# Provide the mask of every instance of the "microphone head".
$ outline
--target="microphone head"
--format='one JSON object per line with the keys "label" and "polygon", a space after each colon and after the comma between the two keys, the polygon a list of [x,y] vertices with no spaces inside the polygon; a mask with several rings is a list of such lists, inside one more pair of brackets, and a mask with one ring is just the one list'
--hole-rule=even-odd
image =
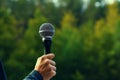
{"label": "microphone head", "polygon": [[39,29],[39,33],[43,40],[51,40],[53,35],[54,35],[55,30],[53,25],[50,23],[43,23],[40,27]]}

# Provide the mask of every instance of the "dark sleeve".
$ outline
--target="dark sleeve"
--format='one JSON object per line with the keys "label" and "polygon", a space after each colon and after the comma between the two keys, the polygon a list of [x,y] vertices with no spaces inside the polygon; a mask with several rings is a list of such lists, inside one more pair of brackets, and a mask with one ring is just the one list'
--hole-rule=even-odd
{"label": "dark sleeve", "polygon": [[33,70],[29,75],[28,73],[28,77],[27,75],[23,80],[43,80],[43,78],[39,72],[35,70]]}
{"label": "dark sleeve", "polygon": [[7,80],[6,74],[1,60],[0,61],[0,80]]}

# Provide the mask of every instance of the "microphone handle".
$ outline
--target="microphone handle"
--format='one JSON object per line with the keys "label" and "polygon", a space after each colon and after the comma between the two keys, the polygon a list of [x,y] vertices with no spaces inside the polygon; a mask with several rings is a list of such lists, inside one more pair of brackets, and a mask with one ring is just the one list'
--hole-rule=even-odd
{"label": "microphone handle", "polygon": [[44,44],[44,49],[45,47],[44,51],[44,54],[47,54],[51,52],[51,48],[52,40],[44,40],[43,42]]}

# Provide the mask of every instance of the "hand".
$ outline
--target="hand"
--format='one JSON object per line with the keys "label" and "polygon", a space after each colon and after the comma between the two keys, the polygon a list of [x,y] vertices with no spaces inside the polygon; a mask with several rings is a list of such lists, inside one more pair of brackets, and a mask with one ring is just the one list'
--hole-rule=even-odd
{"label": "hand", "polygon": [[34,70],[38,71],[42,76],[43,78],[43,80],[49,80],[54,76],[56,75],[56,66],[55,68],[56,63],[52,60],[55,56],[54,54],[50,53],[51,54],[47,54],[42,56],[38,58],[35,66]]}

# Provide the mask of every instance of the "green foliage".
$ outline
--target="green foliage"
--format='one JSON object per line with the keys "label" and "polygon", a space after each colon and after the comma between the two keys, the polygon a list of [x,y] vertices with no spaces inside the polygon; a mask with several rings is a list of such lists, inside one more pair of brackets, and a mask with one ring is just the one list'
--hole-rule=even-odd
{"label": "green foliage", "polygon": [[31,15],[32,17],[33,12],[35,8],[34,1],[30,0],[32,1],[24,0],[7,0],[7,5],[8,3],[7,7],[10,8],[11,11],[17,19],[28,19]]}
{"label": "green foliage", "polygon": [[72,13],[73,12],[68,11],[70,12],[67,12],[65,13],[61,22],[61,26],[64,28],[65,27],[69,28],[70,27],[75,27],[76,21],[76,19]]}
{"label": "green foliage", "polygon": [[0,48],[1,46],[0,50],[0,54],[2,57],[4,61],[7,57],[8,59],[10,54],[9,52],[12,52],[12,50],[14,46],[13,44],[15,39],[17,35],[17,30],[15,26],[16,25],[16,21],[15,21],[14,17],[7,13],[8,12],[4,9],[0,9],[0,29],[1,27],[0,32]]}
{"label": "green foliage", "polygon": [[[18,77],[18,80],[20,80],[26,76],[23,75],[26,75],[34,68],[35,62],[40,55],[43,55],[40,53],[43,53],[42,48],[43,50],[42,43],[41,38],[40,38],[38,33],[39,25],[47,21],[46,18],[41,15],[37,15],[40,14],[41,14],[39,9],[36,9],[35,13],[34,18],[30,19],[28,23],[28,28],[24,34],[23,38],[19,40],[18,41],[16,44],[15,48],[16,46],[16,48],[12,54],[11,55],[9,61],[7,61],[6,65],[11,68],[8,69],[7,68],[8,74],[12,73],[11,72],[11,70],[12,66],[16,71],[13,73],[20,72],[17,74],[21,75],[16,77],[17,79]],[[12,74],[7,76],[9,77],[8,78],[11,80],[14,78],[14,76],[16,76],[16,74]],[[10,64],[13,62],[15,64],[11,66]],[[18,68],[17,66],[19,66],[19,70]],[[22,71],[23,70],[25,71]]]}
{"label": "green foliage", "polygon": [[78,71],[77,70],[74,76],[73,75],[73,80],[84,80],[83,74],[82,76],[81,73]]}

